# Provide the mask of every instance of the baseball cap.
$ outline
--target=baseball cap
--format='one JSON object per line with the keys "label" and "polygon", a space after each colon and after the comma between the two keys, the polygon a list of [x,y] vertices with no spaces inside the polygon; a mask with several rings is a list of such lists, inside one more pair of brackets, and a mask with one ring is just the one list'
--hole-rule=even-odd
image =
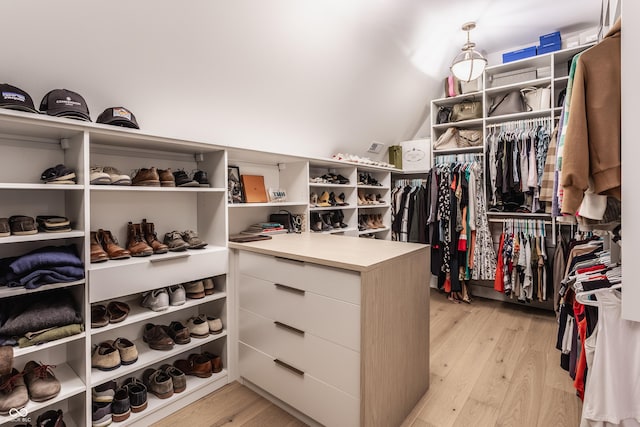
{"label": "baseball cap", "polygon": [[139,129],[139,126],[137,122],[134,114],[129,110],[123,107],[111,107],[104,110],[98,117],[96,123],[106,124],[131,128]]}
{"label": "baseball cap", "polygon": [[40,106],[40,111],[52,116],[73,118],[87,121],[91,121],[87,104],[82,96],[75,92],[65,89],[54,89],[47,93],[42,100]]}
{"label": "baseball cap", "polygon": [[5,83],[0,85],[0,107],[10,109],[23,111],[27,112],[38,113],[34,106],[32,99],[28,93],[14,86]]}

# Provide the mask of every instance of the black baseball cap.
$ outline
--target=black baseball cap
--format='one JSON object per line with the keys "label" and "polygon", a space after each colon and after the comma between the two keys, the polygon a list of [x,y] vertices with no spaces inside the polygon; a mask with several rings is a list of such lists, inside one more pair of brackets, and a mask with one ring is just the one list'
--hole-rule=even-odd
{"label": "black baseball cap", "polygon": [[47,93],[42,100],[40,106],[40,111],[52,116],[73,118],[87,121],[91,121],[87,104],[83,97],[78,93],[65,89],[54,89]]}
{"label": "black baseball cap", "polygon": [[32,99],[28,93],[14,86],[5,83],[0,85],[0,107],[10,109],[23,111],[27,112],[38,113],[34,106]]}
{"label": "black baseball cap", "polygon": [[137,122],[134,114],[129,110],[123,107],[111,107],[104,110],[98,117],[96,123],[106,124],[131,128],[139,129],[139,126]]}

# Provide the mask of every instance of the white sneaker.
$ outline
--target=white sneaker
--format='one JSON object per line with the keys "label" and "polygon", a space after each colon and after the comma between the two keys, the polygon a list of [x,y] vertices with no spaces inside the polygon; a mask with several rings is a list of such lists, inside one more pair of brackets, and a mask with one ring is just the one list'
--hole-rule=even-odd
{"label": "white sneaker", "polygon": [[165,288],[160,288],[149,292],[143,295],[142,307],[148,308],[154,311],[163,311],[169,308],[169,297]]}
{"label": "white sneaker", "polygon": [[112,183],[111,177],[106,173],[104,172],[102,167],[94,166],[90,168],[90,184],[95,185],[108,185]]}
{"label": "white sneaker", "polygon": [[119,170],[114,167],[107,166],[103,168],[103,172],[107,174],[110,178],[112,185],[131,185],[131,179],[129,175],[121,174]]}

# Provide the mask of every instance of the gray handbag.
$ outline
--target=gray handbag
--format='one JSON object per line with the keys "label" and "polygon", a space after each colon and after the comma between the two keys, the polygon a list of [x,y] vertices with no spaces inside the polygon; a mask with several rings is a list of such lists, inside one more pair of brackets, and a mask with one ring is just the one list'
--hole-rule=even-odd
{"label": "gray handbag", "polygon": [[478,119],[482,117],[482,104],[480,101],[466,100],[453,106],[450,121],[452,122],[456,122],[465,120]]}
{"label": "gray handbag", "polygon": [[483,139],[483,131],[474,129],[458,129],[458,146],[461,148],[470,147],[474,147],[482,145]]}
{"label": "gray handbag", "polygon": [[494,99],[494,104],[489,108],[488,116],[497,116],[525,112],[530,110],[527,105],[524,96],[520,90],[515,90],[505,94],[504,96]]}

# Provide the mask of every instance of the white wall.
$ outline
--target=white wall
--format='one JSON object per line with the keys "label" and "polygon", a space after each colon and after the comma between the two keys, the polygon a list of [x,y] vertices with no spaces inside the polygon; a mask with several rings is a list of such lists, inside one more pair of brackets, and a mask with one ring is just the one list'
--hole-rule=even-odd
{"label": "white wall", "polygon": [[87,100],[93,120],[107,107],[122,105],[132,110],[144,130],[221,144],[313,156],[329,156],[334,153],[366,148],[372,140],[407,139],[414,134],[429,98],[426,91],[431,79],[415,68],[381,29],[382,10],[366,0],[232,0],[192,0],[188,1],[148,0],[117,2],[86,0],[26,0],[0,2],[3,19],[0,71],[0,80],[20,87],[30,93],[37,105],[48,90],[63,87],[80,93]]}
{"label": "white wall", "polygon": [[638,143],[637,130],[638,113],[637,100],[640,95],[640,83],[637,78],[637,71],[640,67],[640,60],[637,54],[637,42],[640,38],[640,27],[636,24],[640,18],[640,2],[632,0],[627,0],[622,3],[622,32],[621,36],[622,70],[622,177],[622,195],[623,201],[622,208],[623,240],[622,261],[624,289],[623,294],[623,317],[633,320],[640,321],[640,311],[638,307],[640,300],[640,285],[636,277],[637,251],[634,247],[634,243],[640,241],[640,199],[637,195],[637,184],[640,180],[640,169],[633,166],[640,157],[640,147]]}

